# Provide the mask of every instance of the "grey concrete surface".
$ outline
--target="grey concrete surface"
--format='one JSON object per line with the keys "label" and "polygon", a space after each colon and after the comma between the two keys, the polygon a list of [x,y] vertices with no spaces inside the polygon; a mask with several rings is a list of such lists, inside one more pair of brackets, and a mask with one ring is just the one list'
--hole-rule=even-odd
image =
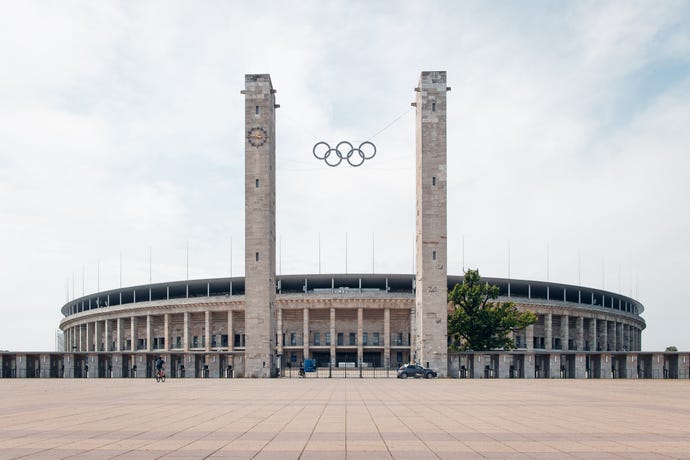
{"label": "grey concrete surface", "polygon": [[159,384],[152,380],[107,379],[0,379],[0,458],[91,458],[186,458],[373,459],[588,458],[627,458],[631,459],[690,458],[690,381],[686,380],[404,380],[390,379],[174,380]]}

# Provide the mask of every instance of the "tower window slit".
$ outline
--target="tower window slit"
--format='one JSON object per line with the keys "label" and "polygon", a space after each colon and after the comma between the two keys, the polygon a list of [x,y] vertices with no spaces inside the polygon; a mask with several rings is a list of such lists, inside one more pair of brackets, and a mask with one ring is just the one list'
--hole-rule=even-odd
{"label": "tower window slit", "polygon": [[258,104],[256,107],[255,105],[255,114],[259,115],[258,114],[260,113]]}
{"label": "tower window slit", "polygon": [[436,104],[434,101],[432,104],[432,112],[435,112],[436,110]]}
{"label": "tower window slit", "polygon": [[436,260],[436,251],[434,251],[436,250],[432,251],[432,260]]}
{"label": "tower window slit", "polygon": [[432,185],[435,186],[436,184],[436,177],[432,177]]}
{"label": "tower window slit", "polygon": [[256,252],[255,254],[255,258],[258,263],[259,260],[259,252]]}
{"label": "tower window slit", "polygon": [[256,179],[255,182],[255,187],[258,188],[259,188],[259,179]]}

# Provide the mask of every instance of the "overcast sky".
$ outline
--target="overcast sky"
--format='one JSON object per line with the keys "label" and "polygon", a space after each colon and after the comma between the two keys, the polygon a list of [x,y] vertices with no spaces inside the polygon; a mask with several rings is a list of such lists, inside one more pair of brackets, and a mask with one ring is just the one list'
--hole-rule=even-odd
{"label": "overcast sky", "polygon": [[[476,266],[482,275],[581,284],[631,295],[645,304],[644,350],[659,350],[671,344],[690,351],[690,308],[687,288],[690,276],[690,2],[381,2],[53,2],[1,1],[0,12],[0,350],[53,350],[62,305],[70,298],[120,286],[120,258],[124,286],[186,279],[189,244],[189,279],[243,275],[244,74],[269,72],[277,92],[277,218],[279,274],[318,273],[321,237],[321,273],[342,273],[346,270],[350,273],[413,273],[414,200],[414,90],[422,70],[448,71],[448,203],[449,275]],[[360,168],[330,168],[312,157],[316,141],[359,143],[374,136],[379,154]]]}

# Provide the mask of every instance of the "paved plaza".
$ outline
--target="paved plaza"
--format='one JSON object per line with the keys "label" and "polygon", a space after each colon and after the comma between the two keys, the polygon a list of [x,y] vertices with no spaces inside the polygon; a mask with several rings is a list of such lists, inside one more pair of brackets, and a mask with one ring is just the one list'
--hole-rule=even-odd
{"label": "paved plaza", "polygon": [[106,379],[9,379],[0,381],[0,458],[225,458],[332,459],[545,458],[690,458],[690,380],[401,380],[393,379],[169,380],[159,385],[152,380]]}

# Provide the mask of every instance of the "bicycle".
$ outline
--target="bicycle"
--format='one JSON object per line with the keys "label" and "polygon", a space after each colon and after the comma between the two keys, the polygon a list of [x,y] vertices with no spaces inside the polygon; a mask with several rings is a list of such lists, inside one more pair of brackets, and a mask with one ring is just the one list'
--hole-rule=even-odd
{"label": "bicycle", "polygon": [[166,376],[163,368],[162,368],[156,372],[155,377],[156,382],[165,382]]}

